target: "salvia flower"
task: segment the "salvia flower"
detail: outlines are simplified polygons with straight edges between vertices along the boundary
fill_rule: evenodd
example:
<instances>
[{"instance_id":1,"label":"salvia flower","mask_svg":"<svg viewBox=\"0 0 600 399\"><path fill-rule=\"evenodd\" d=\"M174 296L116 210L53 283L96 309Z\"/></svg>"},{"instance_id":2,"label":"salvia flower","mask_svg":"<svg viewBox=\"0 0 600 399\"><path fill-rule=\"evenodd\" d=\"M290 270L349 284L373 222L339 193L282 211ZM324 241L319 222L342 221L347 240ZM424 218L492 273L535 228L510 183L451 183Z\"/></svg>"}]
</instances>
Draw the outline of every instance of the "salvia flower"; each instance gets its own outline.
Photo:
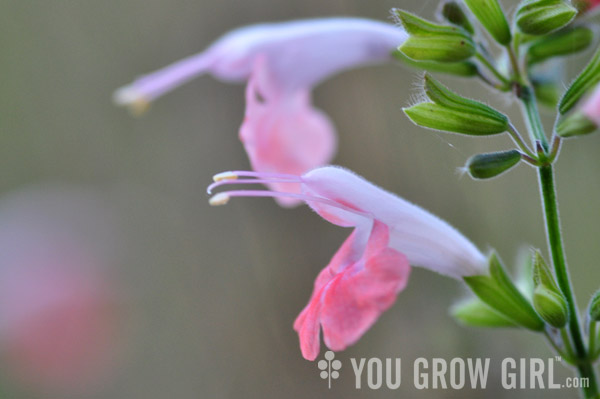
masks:
<instances>
[{"instance_id":1,"label":"salvia flower","mask_svg":"<svg viewBox=\"0 0 600 399\"><path fill-rule=\"evenodd\" d=\"M329 163L336 149L335 129L329 118L311 104L311 88L330 76L343 70L392 60L392 52L408 37L402 29L388 23L358 18L327 18L255 25L238 29L226 34L203 52L179 61L162 69L139 78L132 83L117 90L113 96L116 104L130 106L134 110L144 110L150 102L197 76L208 73L223 81L234 82L247 81L245 118L240 130L240 137L249 156L252 167L256 171L294 174L299 175L313 168ZM292 205L299 202L287 197L278 201L283 205ZM271 188L281 190L281 183L272 183Z\"/></svg>"},{"instance_id":2,"label":"salvia flower","mask_svg":"<svg viewBox=\"0 0 600 399\"><path fill-rule=\"evenodd\" d=\"M300 186L292 191L231 190L215 194L210 201L214 206L223 204L233 197L261 197L292 198L303 201L326 220L338 226L355 228L351 234L316 279L310 302L296 320L294 326L299 335L302 354L306 359L314 360L319 353L320 329L322 329L325 343L331 350L342 350L357 341L386 309L392 305L397 295L406 285L410 271L410 265L423 267L454 278L486 273L486 258L471 242L450 225L423 209L376 186L348 170L333 165L312 170L302 175L290 175L235 171L215 175L215 183L208 187L209 194L217 186L277 182Z\"/></svg>"}]
</instances>

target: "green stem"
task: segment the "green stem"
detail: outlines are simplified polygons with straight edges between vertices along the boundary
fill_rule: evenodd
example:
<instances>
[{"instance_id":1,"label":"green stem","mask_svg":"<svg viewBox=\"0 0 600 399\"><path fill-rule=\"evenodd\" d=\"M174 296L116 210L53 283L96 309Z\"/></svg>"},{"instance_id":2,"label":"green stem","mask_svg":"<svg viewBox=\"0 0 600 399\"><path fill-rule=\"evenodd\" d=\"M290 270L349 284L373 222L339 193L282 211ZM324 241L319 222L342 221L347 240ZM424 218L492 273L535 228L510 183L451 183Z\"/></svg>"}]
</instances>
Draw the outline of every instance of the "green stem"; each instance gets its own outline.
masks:
<instances>
[{"instance_id":1,"label":"green stem","mask_svg":"<svg viewBox=\"0 0 600 399\"><path fill-rule=\"evenodd\" d=\"M547 330L544 330L544 335L549 343L554 349L557 354L559 355L570 364L574 364L575 362L572 353L567 353L566 348L564 349L558 346L554 339L551 337Z\"/></svg>"},{"instance_id":2,"label":"green stem","mask_svg":"<svg viewBox=\"0 0 600 399\"><path fill-rule=\"evenodd\" d=\"M519 96L522 102L532 141L539 141L541 144L545 152L547 152L549 148L548 142L543 129L535 96L532 89L528 86L520 86L519 92Z\"/></svg>"},{"instance_id":3,"label":"green stem","mask_svg":"<svg viewBox=\"0 0 600 399\"><path fill-rule=\"evenodd\" d=\"M513 140L519 147L523 152L531 158L536 158L536 157L527 146L525 142L523 140L521 136L512 123L509 123L508 130L509 135L511 136Z\"/></svg>"},{"instance_id":4,"label":"green stem","mask_svg":"<svg viewBox=\"0 0 600 399\"><path fill-rule=\"evenodd\" d=\"M556 195L552 165L545 165L538 168L538 174L543 201L548 241L558 285L566 298L570 316L568 327L573 342L575 355L577 359L577 367L580 377L587 378L589 382L588 388L582 388L585 398L597 398L599 394L595 372L588 356L582 336L576 304L567 268L561 233L557 199Z\"/></svg>"},{"instance_id":5,"label":"green stem","mask_svg":"<svg viewBox=\"0 0 600 399\"><path fill-rule=\"evenodd\" d=\"M573 350L568 332L566 328L561 328L560 331L561 336L566 353L568 353L569 357L572 361L574 363L576 362L575 358L577 358Z\"/></svg>"},{"instance_id":6,"label":"green stem","mask_svg":"<svg viewBox=\"0 0 600 399\"><path fill-rule=\"evenodd\" d=\"M476 52L475 56L493 75L505 85L503 86L508 86L510 85L510 81L496 69L486 57L481 54L482 53Z\"/></svg>"}]
</instances>

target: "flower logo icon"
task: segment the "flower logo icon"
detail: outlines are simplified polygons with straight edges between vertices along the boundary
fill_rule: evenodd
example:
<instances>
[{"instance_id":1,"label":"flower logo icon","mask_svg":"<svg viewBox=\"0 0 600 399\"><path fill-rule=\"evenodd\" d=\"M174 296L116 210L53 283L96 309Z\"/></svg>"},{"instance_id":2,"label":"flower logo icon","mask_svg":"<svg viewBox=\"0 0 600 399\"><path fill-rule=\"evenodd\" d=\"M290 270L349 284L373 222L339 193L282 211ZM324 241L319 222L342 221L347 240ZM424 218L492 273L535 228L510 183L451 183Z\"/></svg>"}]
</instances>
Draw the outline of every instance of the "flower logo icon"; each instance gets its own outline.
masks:
<instances>
[{"instance_id":1,"label":"flower logo icon","mask_svg":"<svg viewBox=\"0 0 600 399\"><path fill-rule=\"evenodd\" d=\"M328 388L331 389L331 379L335 379L339 378L339 370L341 369L342 365L340 360L333 360L335 356L334 352L328 351L324 354L325 360L320 360L318 363L318 367L321 371L320 376L323 379L328 379Z\"/></svg>"}]
</instances>

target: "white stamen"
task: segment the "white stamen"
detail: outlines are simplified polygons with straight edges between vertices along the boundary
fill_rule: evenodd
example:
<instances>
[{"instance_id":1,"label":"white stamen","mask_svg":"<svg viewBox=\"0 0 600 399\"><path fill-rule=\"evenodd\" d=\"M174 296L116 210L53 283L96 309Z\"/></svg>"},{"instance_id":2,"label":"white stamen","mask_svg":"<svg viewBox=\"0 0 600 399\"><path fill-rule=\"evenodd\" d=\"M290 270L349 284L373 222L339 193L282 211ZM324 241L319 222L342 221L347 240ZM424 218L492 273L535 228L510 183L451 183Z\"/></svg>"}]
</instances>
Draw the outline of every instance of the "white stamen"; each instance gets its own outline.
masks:
<instances>
[{"instance_id":1,"label":"white stamen","mask_svg":"<svg viewBox=\"0 0 600 399\"><path fill-rule=\"evenodd\" d=\"M230 197L227 193L223 192L215 195L210 198L209 203L212 206L218 206L227 204L230 198Z\"/></svg>"},{"instance_id":2,"label":"white stamen","mask_svg":"<svg viewBox=\"0 0 600 399\"><path fill-rule=\"evenodd\" d=\"M238 178L238 174L237 176L235 173L228 171L226 172L222 172L217 174L213 176L213 180L216 182L218 182L224 180L234 180Z\"/></svg>"}]
</instances>

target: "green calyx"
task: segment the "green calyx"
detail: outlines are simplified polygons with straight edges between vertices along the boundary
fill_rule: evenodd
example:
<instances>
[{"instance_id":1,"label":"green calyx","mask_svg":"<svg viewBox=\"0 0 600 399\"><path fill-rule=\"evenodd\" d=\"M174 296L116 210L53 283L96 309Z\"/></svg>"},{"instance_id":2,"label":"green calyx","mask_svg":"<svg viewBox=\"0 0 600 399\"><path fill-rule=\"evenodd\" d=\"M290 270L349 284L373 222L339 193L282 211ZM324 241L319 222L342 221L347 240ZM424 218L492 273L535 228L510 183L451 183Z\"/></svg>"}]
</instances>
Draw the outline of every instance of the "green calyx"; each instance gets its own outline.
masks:
<instances>
[{"instance_id":1,"label":"green calyx","mask_svg":"<svg viewBox=\"0 0 600 399\"><path fill-rule=\"evenodd\" d=\"M445 63L433 61L416 61L410 58L400 51L396 50L391 54L394 58L411 67L431 72L436 72L465 77L471 77L477 75L478 71L476 64L470 61L452 62L453 63L445 62Z\"/></svg>"},{"instance_id":2,"label":"green calyx","mask_svg":"<svg viewBox=\"0 0 600 399\"><path fill-rule=\"evenodd\" d=\"M464 280L471 289L483 302L508 319L518 325L536 331L541 331L544 327L544 323L524 296L514 285L504 270L497 256L493 253L489 259L489 275L480 275L464 277Z\"/></svg>"},{"instance_id":3,"label":"green calyx","mask_svg":"<svg viewBox=\"0 0 600 399\"><path fill-rule=\"evenodd\" d=\"M504 45L508 45L511 40L511 36L510 29L505 16L498 1L496 0L465 0L466 4L482 25L499 44Z\"/></svg>"},{"instance_id":4,"label":"green calyx","mask_svg":"<svg viewBox=\"0 0 600 399\"><path fill-rule=\"evenodd\" d=\"M466 60L475 54L476 50L475 44L472 39L469 33L460 27L435 24L418 17L405 11L394 9L392 12L410 36L399 48L402 53L408 57L416 61L457 62Z\"/></svg>"},{"instance_id":5,"label":"green calyx","mask_svg":"<svg viewBox=\"0 0 600 399\"><path fill-rule=\"evenodd\" d=\"M566 2L562 0L530 0L524 2L517 11L515 18L516 24L523 33L534 35L544 35L555 31L567 25L577 14L577 9Z\"/></svg>"},{"instance_id":6,"label":"green calyx","mask_svg":"<svg viewBox=\"0 0 600 399\"><path fill-rule=\"evenodd\" d=\"M451 309L451 315L462 324L474 327L488 327L492 328L507 327L517 327L519 326L496 311L477 298L471 298L454 305Z\"/></svg>"},{"instance_id":7,"label":"green calyx","mask_svg":"<svg viewBox=\"0 0 600 399\"><path fill-rule=\"evenodd\" d=\"M487 179L497 176L510 169L520 161L522 156L520 152L516 150L508 150L499 152L480 154L475 155L468 159L466 167L471 177L478 179Z\"/></svg>"},{"instance_id":8,"label":"green calyx","mask_svg":"<svg viewBox=\"0 0 600 399\"><path fill-rule=\"evenodd\" d=\"M528 61L530 65L544 61L552 57L568 55L584 50L593 42L593 32L589 28L581 26L570 29L562 30L542 38L535 42L529 47L528 54Z\"/></svg>"},{"instance_id":9,"label":"green calyx","mask_svg":"<svg viewBox=\"0 0 600 399\"><path fill-rule=\"evenodd\" d=\"M441 6L440 13L441 18L457 26L462 27L466 31L472 35L475 33L474 29L468 17L464 12L463 9L458 2L452 0L444 2Z\"/></svg>"},{"instance_id":10,"label":"green calyx","mask_svg":"<svg viewBox=\"0 0 600 399\"><path fill-rule=\"evenodd\" d=\"M550 269L544 260L539 251L536 250L534 254L533 267L533 280L534 284L533 303L535 309L542 319L550 325L556 328L562 328L567 324L569 316L567 303L565 298L558 286Z\"/></svg>"},{"instance_id":11,"label":"green calyx","mask_svg":"<svg viewBox=\"0 0 600 399\"><path fill-rule=\"evenodd\" d=\"M420 126L442 131L481 136L501 133L507 130L509 125L508 118L492 108L479 102L459 96L436 80L429 74L424 75L424 85L425 93L432 102L423 102L402 110L414 123Z\"/></svg>"},{"instance_id":12,"label":"green calyx","mask_svg":"<svg viewBox=\"0 0 600 399\"><path fill-rule=\"evenodd\" d=\"M559 104L559 112L563 114L567 113L584 95L600 82L600 49L598 49L592 58L590 62L573 82L563 96Z\"/></svg>"},{"instance_id":13,"label":"green calyx","mask_svg":"<svg viewBox=\"0 0 600 399\"><path fill-rule=\"evenodd\" d=\"M566 138L585 135L595 132L599 127L581 112L578 111L560 119L556 125L555 130L558 135L563 138Z\"/></svg>"}]
</instances>

